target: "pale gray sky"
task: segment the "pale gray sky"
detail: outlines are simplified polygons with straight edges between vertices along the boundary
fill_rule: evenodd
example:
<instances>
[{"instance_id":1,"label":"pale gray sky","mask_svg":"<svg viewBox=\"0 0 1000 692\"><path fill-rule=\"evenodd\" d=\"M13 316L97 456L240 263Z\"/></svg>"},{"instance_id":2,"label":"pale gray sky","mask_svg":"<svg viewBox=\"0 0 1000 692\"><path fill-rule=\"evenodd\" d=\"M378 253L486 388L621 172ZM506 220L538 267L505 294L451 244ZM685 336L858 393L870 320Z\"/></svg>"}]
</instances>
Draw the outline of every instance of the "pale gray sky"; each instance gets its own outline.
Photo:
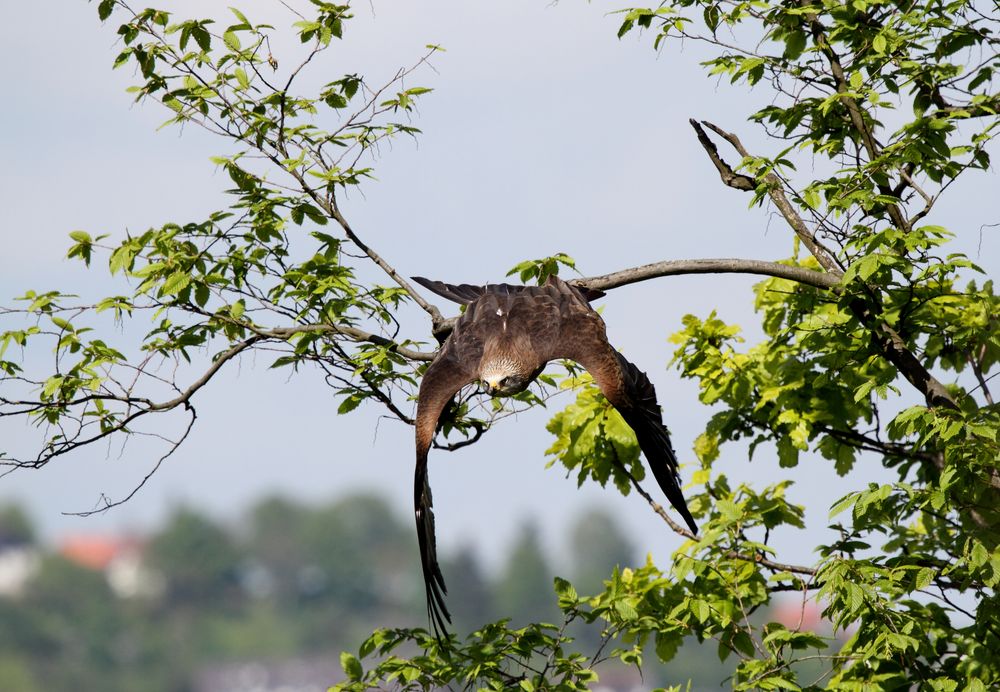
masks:
<instances>
[{"instance_id":1,"label":"pale gray sky","mask_svg":"<svg viewBox=\"0 0 1000 692\"><path fill-rule=\"evenodd\" d=\"M326 81L356 70L376 81L417 58L429 42L448 49L410 83L434 87L413 122L425 132L416 143L399 139L376 164L377 178L346 206L356 230L404 273L472 283L498 281L516 261L563 251L575 256L583 274L598 274L661 259L724 256L776 259L791 253L790 234L764 209L747 210L748 197L723 187L687 125L688 117L707 118L741 134L750 147L762 142L744 118L762 98L708 78L698 65L699 45L654 54L650 38L615 39L618 22L604 2L441 2L360 4L343 43L323 55L314 79ZM27 289L60 289L91 295L127 292L96 270L63 260L71 229L120 235L166 222L195 220L224 204L229 180L208 162L225 147L195 128L155 130L167 115L154 104L135 106L126 92L132 69L110 71L117 48L113 25L100 26L93 3L17 3L5 8L0 26L0 75L5 92L0 149L0 305ZM0 479L0 498L23 501L49 537L66 531L125 530L155 525L176 503L188 503L230 520L261 495L278 492L315 501L362 489L379 488L408 518L412 494L412 432L400 423L379 420L376 409L338 418L331 393L316 376L278 374L251 358L228 370L198 396L200 420L193 437L128 505L85 520L60 513L92 507L103 491L116 498L146 473L152 458L141 444L89 452ZM634 532L636 545L665 560L678 541L640 499L594 486L579 489L557 469L545 469L544 451L551 443L544 410L503 422L481 443L453 454L433 453L431 464L439 538L444 547L473 542L487 559L497 557L526 514L540 519L551 546L561 538L569 521L586 506L608 507ZM666 340L687 312L704 315L714 308L756 336L750 277L702 276L664 279L614 291L604 302L611 340L652 376L682 461L692 462L691 444L711 412L698 404L695 387L664 368L673 350ZM960 233L962 249L997 273L997 231L979 226L997 221L996 176L973 178L943 206L936 221ZM829 505L850 487L819 460L809 460L785 474L797 480L791 496L807 506L810 523L822 529ZM742 450L728 448L720 465L735 478L764 484L780 477L767 449L749 466ZM280 26L290 20L278 2L255 0L237 5ZM781 559L807 559L809 540L780 534ZM0 428L3 445L23 443L33 431L7 423ZM219 8L230 3L161 2L163 8ZM500 234L509 239L502 247L484 241ZM856 477L873 478L871 467L856 470Z\"/></svg>"}]
</instances>

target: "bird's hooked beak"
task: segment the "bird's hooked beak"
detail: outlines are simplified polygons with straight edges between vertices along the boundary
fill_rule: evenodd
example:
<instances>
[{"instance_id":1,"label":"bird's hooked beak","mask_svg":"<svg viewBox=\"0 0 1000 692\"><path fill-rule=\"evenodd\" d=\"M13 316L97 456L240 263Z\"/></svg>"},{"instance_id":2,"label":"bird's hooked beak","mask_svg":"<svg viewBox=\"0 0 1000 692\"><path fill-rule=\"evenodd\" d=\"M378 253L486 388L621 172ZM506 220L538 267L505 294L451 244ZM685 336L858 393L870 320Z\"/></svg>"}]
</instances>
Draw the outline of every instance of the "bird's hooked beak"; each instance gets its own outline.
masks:
<instances>
[{"instance_id":1,"label":"bird's hooked beak","mask_svg":"<svg viewBox=\"0 0 1000 692\"><path fill-rule=\"evenodd\" d=\"M484 382L488 394L492 396L498 396L500 393L500 385L501 377L485 380Z\"/></svg>"}]
</instances>

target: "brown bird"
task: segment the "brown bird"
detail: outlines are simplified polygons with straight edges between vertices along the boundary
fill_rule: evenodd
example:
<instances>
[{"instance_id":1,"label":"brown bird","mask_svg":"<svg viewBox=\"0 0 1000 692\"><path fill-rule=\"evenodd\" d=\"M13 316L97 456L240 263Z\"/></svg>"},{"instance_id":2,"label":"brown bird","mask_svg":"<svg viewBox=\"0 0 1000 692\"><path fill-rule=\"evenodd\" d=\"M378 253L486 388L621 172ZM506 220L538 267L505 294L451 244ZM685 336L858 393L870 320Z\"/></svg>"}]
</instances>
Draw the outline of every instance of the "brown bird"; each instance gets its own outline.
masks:
<instances>
[{"instance_id":1,"label":"brown bird","mask_svg":"<svg viewBox=\"0 0 1000 692\"><path fill-rule=\"evenodd\" d=\"M437 559L434 522L426 459L444 409L462 387L479 380L492 396L508 396L525 390L551 360L566 359L576 361L588 371L604 395L633 430L659 486L693 532L698 532L680 489L676 458L661 416L654 389L647 376L608 344L605 323L589 302L604 295L601 291L571 285L552 275L544 286L446 284L414 276L414 280L440 296L467 306L423 378L419 391L416 421L415 517L430 621L436 632L447 632L445 623L452 620L445 603L446 586Z\"/></svg>"}]
</instances>

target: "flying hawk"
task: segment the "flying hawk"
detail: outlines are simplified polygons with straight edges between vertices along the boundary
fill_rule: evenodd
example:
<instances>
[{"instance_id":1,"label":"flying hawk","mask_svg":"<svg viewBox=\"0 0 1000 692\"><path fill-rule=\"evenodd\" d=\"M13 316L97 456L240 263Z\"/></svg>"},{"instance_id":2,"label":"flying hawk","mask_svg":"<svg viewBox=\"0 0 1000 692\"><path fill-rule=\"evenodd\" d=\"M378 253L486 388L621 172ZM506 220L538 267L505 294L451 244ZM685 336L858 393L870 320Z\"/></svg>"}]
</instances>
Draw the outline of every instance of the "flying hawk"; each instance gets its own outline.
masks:
<instances>
[{"instance_id":1,"label":"flying hawk","mask_svg":"<svg viewBox=\"0 0 1000 692\"><path fill-rule=\"evenodd\" d=\"M444 409L462 387L479 380L493 396L508 396L525 390L551 360L564 359L574 360L588 370L603 394L635 432L641 449L662 491L693 532L698 531L680 490L677 463L652 385L647 376L612 347L607 340L605 323L588 302L604 295L601 291L571 285L552 275L544 286L486 285L451 285L414 276L414 280L442 297L467 306L423 378L419 391L416 420L415 514L429 616L434 629L446 632L445 620L452 622L443 597L447 591L437 559L432 503L427 471L427 455Z\"/></svg>"}]
</instances>

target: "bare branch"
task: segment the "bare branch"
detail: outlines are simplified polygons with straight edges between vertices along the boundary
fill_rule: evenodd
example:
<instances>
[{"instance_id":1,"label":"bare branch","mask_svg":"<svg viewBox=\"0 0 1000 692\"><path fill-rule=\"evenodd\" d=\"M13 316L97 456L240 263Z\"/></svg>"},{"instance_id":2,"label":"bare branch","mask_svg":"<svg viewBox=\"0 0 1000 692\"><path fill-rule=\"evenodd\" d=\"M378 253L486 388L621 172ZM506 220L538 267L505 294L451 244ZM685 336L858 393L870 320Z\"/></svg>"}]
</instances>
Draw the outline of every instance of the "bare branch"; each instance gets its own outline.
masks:
<instances>
[{"instance_id":1,"label":"bare branch","mask_svg":"<svg viewBox=\"0 0 1000 692\"><path fill-rule=\"evenodd\" d=\"M230 360L261 340L260 336L254 336L235 344L225 351L217 355L211 366L196 380L176 398L162 403L151 403L147 411L168 411L182 404L186 404L197 391L210 381L213 376Z\"/></svg>"},{"instance_id":2,"label":"bare branch","mask_svg":"<svg viewBox=\"0 0 1000 692\"><path fill-rule=\"evenodd\" d=\"M400 286L405 289L419 306L430 315L433 324L437 324L443 321L444 319L437 307L427 302L408 280L404 278L401 274L369 246L358 237L346 219L334 203L324 210L341 226L348 238Z\"/></svg>"},{"instance_id":3,"label":"bare branch","mask_svg":"<svg viewBox=\"0 0 1000 692\"><path fill-rule=\"evenodd\" d=\"M300 333L308 333L313 332L342 334L358 342L368 342L386 347L391 351L411 360L428 362L433 360L436 354L412 349L401 346L392 340L354 327L326 324L307 324L269 329L257 329L247 325L241 325L255 332L259 337L269 339L286 339Z\"/></svg>"},{"instance_id":4,"label":"bare branch","mask_svg":"<svg viewBox=\"0 0 1000 692\"><path fill-rule=\"evenodd\" d=\"M981 353L979 358L974 357L971 353L967 355L967 360L970 365L982 391L986 401L991 406L995 405L992 395L987 385L987 380L984 376L980 360L985 353L986 349L985 345L981 348Z\"/></svg>"},{"instance_id":5,"label":"bare branch","mask_svg":"<svg viewBox=\"0 0 1000 692\"><path fill-rule=\"evenodd\" d=\"M760 260L729 258L710 259L668 260L627 269L604 275L571 280L569 283L601 290L606 290L658 277L692 274L744 273L771 276L790 280L824 289L833 289L840 283L839 277L832 274L780 263Z\"/></svg>"},{"instance_id":6,"label":"bare branch","mask_svg":"<svg viewBox=\"0 0 1000 692\"><path fill-rule=\"evenodd\" d=\"M654 500L644 489L628 468L616 458L615 465L626 474L637 493L644 498L656 514L660 516L674 532L690 540L697 540L697 536L693 532L674 521L658 502ZM786 572L814 577L819 573L817 569L803 566L776 562L764 557L760 552L750 555L731 550L724 553L727 558L753 562L778 572Z\"/></svg>"},{"instance_id":7,"label":"bare branch","mask_svg":"<svg viewBox=\"0 0 1000 692\"><path fill-rule=\"evenodd\" d=\"M773 172L766 175L764 181L767 185L768 195L774 204L801 241L826 271L838 277L843 276L843 270L835 256L818 242L815 235L795 209L783 191L781 180ZM747 158L749 154L736 135L728 132L709 122L703 120L701 124L691 118L690 123L697 133L700 141L715 165L719 167L721 159L715 146L708 138L701 126L703 124L731 144L742 157ZM747 188L740 185L729 185L746 192ZM723 167L733 170L728 165L722 162ZM712 147L706 146L705 141Z\"/></svg>"},{"instance_id":8,"label":"bare branch","mask_svg":"<svg viewBox=\"0 0 1000 692\"><path fill-rule=\"evenodd\" d=\"M758 185L758 181L750 176L735 173L732 167L721 157L715 144L707 135L697 121L689 118L689 122L695 130L700 143L719 172L723 183L728 186L743 191L755 191Z\"/></svg>"},{"instance_id":9,"label":"bare branch","mask_svg":"<svg viewBox=\"0 0 1000 692\"><path fill-rule=\"evenodd\" d=\"M102 513L127 502L137 494L160 468L164 461L174 454L188 437L197 418L197 412L189 402L185 404L191 415L188 424L180 438L172 442L170 448L157 460L153 466L135 486L124 496L116 500L111 501L102 495L101 504L97 509L77 512L63 512L64 515L87 517L98 513Z\"/></svg>"}]
</instances>

